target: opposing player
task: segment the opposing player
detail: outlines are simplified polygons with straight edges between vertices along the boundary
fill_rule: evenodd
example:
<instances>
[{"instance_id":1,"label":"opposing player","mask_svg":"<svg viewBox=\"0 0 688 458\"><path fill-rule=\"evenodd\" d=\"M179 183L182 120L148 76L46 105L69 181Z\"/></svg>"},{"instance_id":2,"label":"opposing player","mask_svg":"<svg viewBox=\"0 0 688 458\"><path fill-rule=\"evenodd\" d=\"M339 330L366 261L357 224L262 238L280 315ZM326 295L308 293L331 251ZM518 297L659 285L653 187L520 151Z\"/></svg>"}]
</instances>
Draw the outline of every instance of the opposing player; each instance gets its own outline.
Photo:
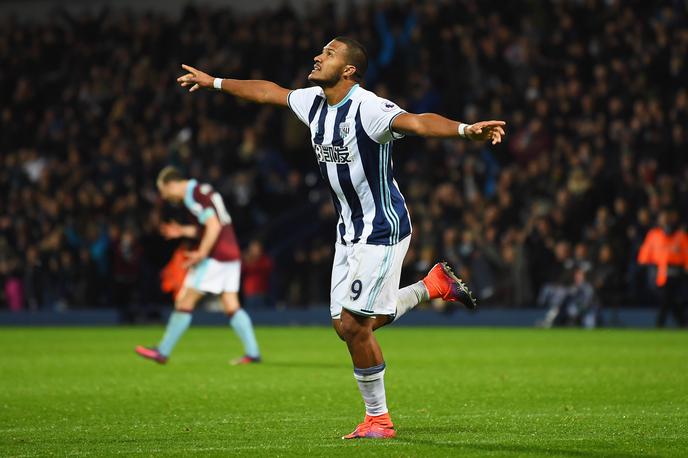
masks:
<instances>
[{"instance_id":1,"label":"opposing player","mask_svg":"<svg viewBox=\"0 0 688 458\"><path fill-rule=\"evenodd\" d=\"M249 101L288 107L310 128L312 145L324 180L329 186L339 219L331 284L331 315L336 332L347 344L354 367L354 374L366 407L365 421L344 439L368 437L387 438L397 435L387 409L384 384L385 364L381 349L372 331L396 320L420 302L440 297L448 301L457 301L471 309L476 307L475 300L466 286L445 263L436 264L421 282L399 289L402 262L409 246L411 225L404 199L393 177L391 154L394 141L408 134L430 137L463 137L478 141L491 140L493 144L500 142L504 133L502 121L486 121L468 125L433 114L411 114L360 86L367 67L367 52L357 41L344 37L336 37L314 59L314 66L307 78L316 86L304 89L288 90L268 81L224 79L216 78L187 65L181 65L187 72L177 81L192 92L202 88L215 89Z\"/></svg>"},{"instance_id":2,"label":"opposing player","mask_svg":"<svg viewBox=\"0 0 688 458\"><path fill-rule=\"evenodd\" d=\"M251 320L246 311L241 308L238 295L241 269L240 252L235 235L231 218L220 195L210 185L199 183L193 179L186 179L175 167L166 167L160 173L157 180L157 187L163 199L172 202L182 202L198 223L194 225L181 225L177 223L169 223L162 225L162 234L168 238L201 238L197 248L187 253L186 265L189 269L184 281L184 286L177 296L175 308L169 319L165 333L157 348L137 346L136 351L139 355L162 364L166 363L174 347L191 323L193 310L198 301L207 293L219 294L225 312L230 318L230 324L242 342L245 352L243 357L233 360L231 364L248 364L260 361L260 355Z\"/></svg>"}]
</instances>

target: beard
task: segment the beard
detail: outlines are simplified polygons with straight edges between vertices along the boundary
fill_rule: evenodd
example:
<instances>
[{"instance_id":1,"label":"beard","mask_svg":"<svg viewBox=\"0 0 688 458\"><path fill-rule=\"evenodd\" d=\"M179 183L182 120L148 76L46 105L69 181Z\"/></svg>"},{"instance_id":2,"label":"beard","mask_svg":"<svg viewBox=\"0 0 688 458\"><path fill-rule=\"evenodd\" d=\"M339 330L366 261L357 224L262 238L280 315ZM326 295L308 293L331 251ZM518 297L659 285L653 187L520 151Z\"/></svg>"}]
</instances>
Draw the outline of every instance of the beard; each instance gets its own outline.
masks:
<instances>
[{"instance_id":1,"label":"beard","mask_svg":"<svg viewBox=\"0 0 688 458\"><path fill-rule=\"evenodd\" d=\"M314 76L310 75L308 76L308 80L314 84L322 88L327 88L332 87L338 83L340 78L339 75L333 72L333 73L329 75L325 75L321 70L319 74Z\"/></svg>"}]
</instances>

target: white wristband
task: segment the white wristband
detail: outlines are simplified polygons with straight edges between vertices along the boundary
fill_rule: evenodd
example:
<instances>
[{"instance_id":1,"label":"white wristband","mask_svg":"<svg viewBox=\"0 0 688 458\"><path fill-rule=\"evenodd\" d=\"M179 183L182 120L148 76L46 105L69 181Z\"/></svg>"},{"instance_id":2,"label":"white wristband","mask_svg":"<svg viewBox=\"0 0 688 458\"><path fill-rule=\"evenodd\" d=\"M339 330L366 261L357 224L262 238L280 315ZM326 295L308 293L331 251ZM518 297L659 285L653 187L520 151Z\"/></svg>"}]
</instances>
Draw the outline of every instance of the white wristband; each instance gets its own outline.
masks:
<instances>
[{"instance_id":1,"label":"white wristband","mask_svg":"<svg viewBox=\"0 0 688 458\"><path fill-rule=\"evenodd\" d=\"M459 123L458 131L459 135L460 136L465 138L466 137L467 137L465 130L468 126L467 124L463 123Z\"/></svg>"},{"instance_id":2,"label":"white wristband","mask_svg":"<svg viewBox=\"0 0 688 458\"><path fill-rule=\"evenodd\" d=\"M223 79L221 78L215 78L213 83L213 87L217 90L222 90L222 83Z\"/></svg>"}]
</instances>

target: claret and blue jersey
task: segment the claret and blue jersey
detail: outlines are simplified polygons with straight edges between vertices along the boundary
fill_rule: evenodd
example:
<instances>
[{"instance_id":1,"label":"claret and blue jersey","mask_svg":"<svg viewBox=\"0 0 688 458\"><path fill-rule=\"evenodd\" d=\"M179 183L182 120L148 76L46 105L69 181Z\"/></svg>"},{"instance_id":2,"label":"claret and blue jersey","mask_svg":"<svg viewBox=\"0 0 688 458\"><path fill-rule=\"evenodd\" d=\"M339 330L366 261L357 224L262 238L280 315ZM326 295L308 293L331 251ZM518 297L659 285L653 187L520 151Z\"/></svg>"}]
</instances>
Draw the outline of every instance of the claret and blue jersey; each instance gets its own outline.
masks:
<instances>
[{"instance_id":1,"label":"claret and blue jersey","mask_svg":"<svg viewBox=\"0 0 688 458\"><path fill-rule=\"evenodd\" d=\"M393 176L393 166L391 157L393 141L404 136L392 131L391 125L395 117L404 112L400 107L355 84L341 102L333 106L329 106L321 87L314 87L291 91L288 98L289 106L301 121L309 126L313 148L324 180L330 188L334 204L339 214L338 241L345 245L360 243L375 245L394 245L411 233L411 225L404 199Z\"/></svg>"},{"instance_id":2,"label":"claret and blue jersey","mask_svg":"<svg viewBox=\"0 0 688 458\"><path fill-rule=\"evenodd\" d=\"M203 232L205 229L205 222L212 216L217 217L221 225L221 231L208 257L223 262L239 260L241 258L240 250L233 227L232 221L231 217L226 208L223 200L220 194L213 189L211 185L203 183L198 183L194 178L188 181L186 193L183 201L186 208L195 218L198 226Z\"/></svg>"}]
</instances>

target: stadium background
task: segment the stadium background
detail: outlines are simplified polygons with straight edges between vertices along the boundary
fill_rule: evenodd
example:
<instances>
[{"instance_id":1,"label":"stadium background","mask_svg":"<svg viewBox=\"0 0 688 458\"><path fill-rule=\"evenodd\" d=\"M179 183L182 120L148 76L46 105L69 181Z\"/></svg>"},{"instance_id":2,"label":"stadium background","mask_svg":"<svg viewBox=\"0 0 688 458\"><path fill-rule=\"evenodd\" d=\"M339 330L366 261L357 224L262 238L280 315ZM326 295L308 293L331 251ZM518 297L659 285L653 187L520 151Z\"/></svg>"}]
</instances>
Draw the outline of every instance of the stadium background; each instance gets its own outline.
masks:
<instances>
[{"instance_id":1,"label":"stadium background","mask_svg":"<svg viewBox=\"0 0 688 458\"><path fill-rule=\"evenodd\" d=\"M656 313L654 272L635 263L638 246L664 206L677 208L686 226L688 173L686 155L688 4L684 1L496 1L336 2L336 7L301 0L240 2L207 1L208 6L188 8L179 0L13 0L0 2L0 326L0 456L342 456L685 457L688 446L688 333L682 330L612 329L597 330L504 328L532 324L546 313L536 302L545 285L570 285L572 271L585 270L604 312L609 312L604 325L653 326ZM477 314L415 311L377 333L388 365L385 383L399 436L393 441L341 441L363 412L347 352L330 327L292 325L328 322L326 299L334 225L330 198L319 182L306 131L288 111L243 104L214 93L187 93L175 85L182 61L223 75L270 78L290 87L303 87L314 55L332 35L351 32L368 45L373 62L368 86L411 110L433 110L468 121L495 117L509 122L506 142L495 149L462 141L442 142L410 138L398 143L394 163L416 227L403 282L415 280L435 258L446 257L458 265L483 297ZM158 236L157 223L175 211L161 205L154 188L155 174L169 162L219 186L231 208L247 255L253 239L262 241L274 264L270 291L277 304L260 306L261 296L245 297L265 361L239 368L226 362L242 352L222 313L194 313L192 325L165 367L141 359L132 352L136 344L154 344L160 336L170 297L161 293L159 271L174 248ZM154 322L149 326L114 326L118 318Z\"/></svg>"},{"instance_id":2,"label":"stadium background","mask_svg":"<svg viewBox=\"0 0 688 458\"><path fill-rule=\"evenodd\" d=\"M351 34L367 45L371 59L366 86L412 112L434 111L469 122L491 117L508 121L507 140L496 148L464 142L407 138L395 148L395 171L415 226L402 280L403 285L421 277L436 259L448 259L470 281L484 307L533 308L544 284L569 282L572 266L583 268L602 308L650 307L655 303L654 272L635 263L638 248L664 206L678 209L685 227L688 204L688 61L688 27L686 2L448 2L409 2L289 3L252 2L252 6L183 6L179 3L131 2L128 10L115 2L90 4L86 13L84 3L4 2L0 22L0 158L0 309L41 311L119 308L126 319L141 319L139 311L169 308L170 297L160 291L159 273L175 247L158 236L158 223L171 213L158 199L153 178L165 164L177 164L192 176L213 183L225 197L243 247L260 240L272 262L268 306L290 309L327 306L335 219L328 192L319 181L305 128L286 110L251 105L214 93L189 95L175 85L183 62L222 76L269 79L289 88L304 87L313 56L334 35Z\"/></svg>"}]
</instances>

